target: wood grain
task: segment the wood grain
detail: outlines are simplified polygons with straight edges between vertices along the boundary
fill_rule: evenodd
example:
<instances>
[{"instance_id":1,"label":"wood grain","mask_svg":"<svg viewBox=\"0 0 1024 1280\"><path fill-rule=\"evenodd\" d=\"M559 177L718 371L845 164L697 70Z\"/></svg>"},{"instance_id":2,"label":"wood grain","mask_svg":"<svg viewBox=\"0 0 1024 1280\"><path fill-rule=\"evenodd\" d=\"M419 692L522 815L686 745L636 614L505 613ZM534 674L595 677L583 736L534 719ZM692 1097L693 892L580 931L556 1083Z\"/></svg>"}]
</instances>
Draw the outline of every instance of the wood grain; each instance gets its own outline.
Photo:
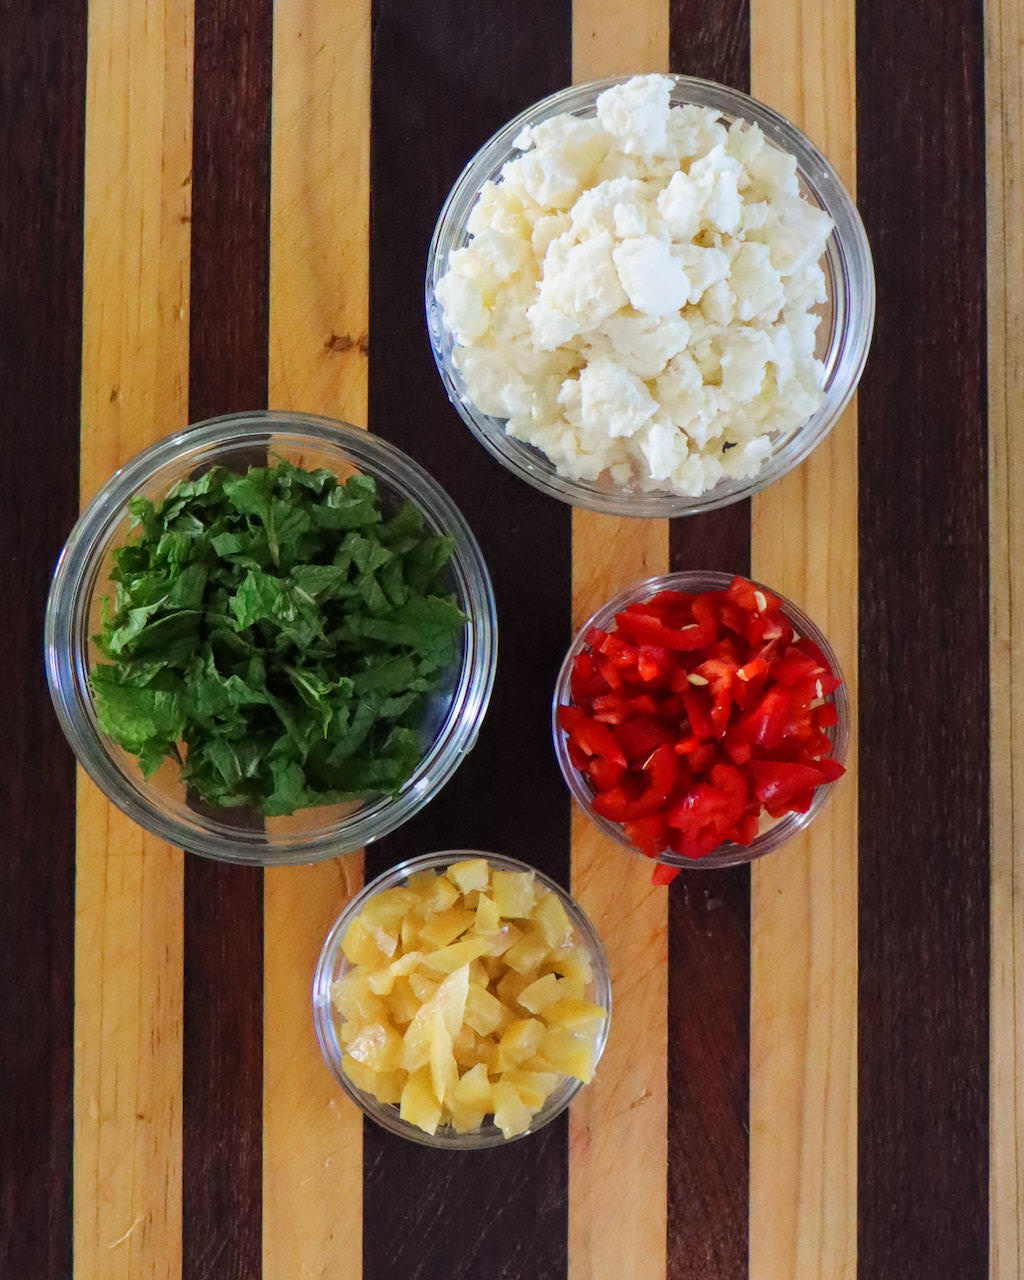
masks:
<instances>
[{"instance_id":1,"label":"wood grain","mask_svg":"<svg viewBox=\"0 0 1024 1280\"><path fill-rule=\"evenodd\" d=\"M858 193L875 260L879 299L874 345L860 393L860 697L859 1266L864 1276L985 1275L988 1267L988 1169L990 786L986 391L985 387L984 120L981 5L971 3L889 5L857 0ZM955 655L955 679L942 676L949 655Z\"/></svg>"},{"instance_id":2,"label":"wood grain","mask_svg":"<svg viewBox=\"0 0 1024 1280\"><path fill-rule=\"evenodd\" d=\"M262 874L257 870L189 858L185 876L185 950L183 1092L183 1275L186 1280L241 1280L259 1274L261 1262L262 1018ZM266 404L268 331L270 103L272 56L272 7L267 1L248 5L237 0L201 0L196 4L189 413L191 421Z\"/></svg>"},{"instance_id":3,"label":"wood grain","mask_svg":"<svg viewBox=\"0 0 1024 1280\"><path fill-rule=\"evenodd\" d=\"M183 855L147 834L112 805L79 770L75 953L75 1275L85 1277L177 1276L181 1268L181 1122L183 914ZM150 2L125 14L119 5L98 2L90 5L86 135L83 334L80 487L85 500L132 454L187 422L193 15L191 7Z\"/></svg>"},{"instance_id":4,"label":"wood grain","mask_svg":"<svg viewBox=\"0 0 1024 1280\"><path fill-rule=\"evenodd\" d=\"M704 1280L746 1277L748 1266L749 1172L750 869L743 866L711 872L699 868L682 874L669 901L669 1128L668 1228L669 1274L674 1280L699 1276ZM670 53L672 71L703 77L749 92L750 72L750 17L748 0L735 0L710 6L691 0L671 0ZM670 563L672 570L709 569L746 574L750 566L750 502L745 501L708 513L671 522ZM714 1152L714 1159L705 1164L692 1158L695 1151Z\"/></svg>"},{"instance_id":5,"label":"wood grain","mask_svg":"<svg viewBox=\"0 0 1024 1280\"><path fill-rule=\"evenodd\" d=\"M1024 1272L1024 1109L1019 1085L1024 1066L1024 1021L1020 1012L1024 923L1024 679L1021 672L1024 586L1024 468L1013 438L1016 408L1024 402L1024 372L1019 355L1024 349L1024 200L1020 178L1024 168L1024 82L1019 54L1024 42L1024 10L1018 0L994 0L985 8L988 297L988 412L989 448L991 776L992 793L990 1142L990 1276L995 1280L1013 1280Z\"/></svg>"},{"instance_id":6,"label":"wood grain","mask_svg":"<svg viewBox=\"0 0 1024 1280\"><path fill-rule=\"evenodd\" d=\"M480 542L492 576L498 608L500 653L494 695L476 745L446 788L409 823L365 852L368 878L410 853L471 846L520 856L568 884L568 796L553 764L548 723L550 689L569 638L569 512L508 474L476 443L446 400L426 342L422 286L428 244L445 194L467 160L492 133L525 105L567 84L570 76L570 7L565 1L534 0L512 7L490 0L473 6L438 0L424 23L414 8L378 3L373 7L369 426L423 463L455 499ZM377 1280L400 1275L421 1280L475 1280L476 1276L557 1278L566 1273L567 1127L564 1117L528 1140L487 1152L441 1153L412 1146L369 1124L364 1135L364 1274ZM395 1231L395 1204L402 1204L408 1230Z\"/></svg>"},{"instance_id":7,"label":"wood grain","mask_svg":"<svg viewBox=\"0 0 1024 1280\"><path fill-rule=\"evenodd\" d=\"M370 3L328 7L306 0L290 0L275 5L271 187L269 403L275 408L319 413L365 426L367 397ZM263 1274L266 1280L335 1274L359 1280L362 1251L362 1118L325 1067L311 1027L310 990L315 961L332 920L362 883L361 853L304 867L268 868L264 879Z\"/></svg>"},{"instance_id":8,"label":"wood grain","mask_svg":"<svg viewBox=\"0 0 1024 1280\"><path fill-rule=\"evenodd\" d=\"M752 867L750 1273L756 1280L784 1275L854 1276L856 1272L857 830L856 749L847 756L848 775L805 835ZM857 442L855 410L851 409L805 463L753 499L751 571L808 610L835 647L854 708L857 689ZM817 8L797 7L771 0L751 0L751 84L753 94L795 121L829 158L852 193L855 185L856 137L852 0L834 0Z\"/></svg>"},{"instance_id":9,"label":"wood grain","mask_svg":"<svg viewBox=\"0 0 1024 1280\"><path fill-rule=\"evenodd\" d=\"M615 1277L628 1273L637 1280L663 1276L666 1264L667 976L667 893L650 885L650 866L605 837L574 806L572 828L572 888L605 944L613 983L614 1005L611 1033L595 1080L573 1104L570 1116L569 1274L575 1277ZM572 583L574 628L614 593L630 583L668 568L668 526L665 520L628 520L575 509L572 516ZM651 0L626 8L600 0L575 0L573 7L573 80L582 81L608 75L665 70L668 62L668 7L664 0Z\"/></svg>"},{"instance_id":10,"label":"wood grain","mask_svg":"<svg viewBox=\"0 0 1024 1280\"><path fill-rule=\"evenodd\" d=\"M57 6L6 6L0 54L0 246L0 309L5 317L0 375L7 463L0 473L0 562L5 568L4 661L0 669L4 732L0 740L0 800L4 815L4 852L0 862L0 996L3 1012L0 1058L3 1097L0 1127L0 1272L12 1275L68 1276L72 1263L72 1139L74 868L74 766L48 700L43 673L40 629L52 567L77 513L77 428L81 358L81 277L86 56L86 17L83 3Z\"/></svg>"}]
</instances>

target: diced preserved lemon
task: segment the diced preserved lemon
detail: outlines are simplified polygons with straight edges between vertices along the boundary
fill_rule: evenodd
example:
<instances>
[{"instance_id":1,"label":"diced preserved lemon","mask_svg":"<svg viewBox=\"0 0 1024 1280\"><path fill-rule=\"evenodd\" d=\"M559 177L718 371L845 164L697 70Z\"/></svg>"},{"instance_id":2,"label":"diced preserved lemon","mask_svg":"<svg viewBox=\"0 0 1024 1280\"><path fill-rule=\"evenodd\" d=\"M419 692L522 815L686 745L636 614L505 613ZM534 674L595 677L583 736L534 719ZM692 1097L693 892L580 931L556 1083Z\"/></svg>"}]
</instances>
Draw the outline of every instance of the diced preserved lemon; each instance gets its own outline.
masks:
<instances>
[{"instance_id":1,"label":"diced preserved lemon","mask_svg":"<svg viewBox=\"0 0 1024 1280\"><path fill-rule=\"evenodd\" d=\"M415 995L421 1002L425 1002L431 998L437 989L439 982L417 970L408 976L410 985Z\"/></svg>"},{"instance_id":2,"label":"diced preserved lemon","mask_svg":"<svg viewBox=\"0 0 1024 1280\"><path fill-rule=\"evenodd\" d=\"M588 959L580 948L551 954L543 967L558 974L563 978L562 992L563 997L583 998L587 987L593 978Z\"/></svg>"},{"instance_id":3,"label":"diced preserved lemon","mask_svg":"<svg viewBox=\"0 0 1024 1280\"><path fill-rule=\"evenodd\" d=\"M493 899L482 893L478 899L475 918L473 927L475 932L483 934L493 933L499 930L501 923L501 916L497 906Z\"/></svg>"},{"instance_id":4,"label":"diced preserved lemon","mask_svg":"<svg viewBox=\"0 0 1024 1280\"><path fill-rule=\"evenodd\" d=\"M478 1063L477 1047L479 1038L468 1024L465 1022L453 1038L452 1049L456 1061L463 1070L467 1070Z\"/></svg>"},{"instance_id":5,"label":"diced preserved lemon","mask_svg":"<svg viewBox=\"0 0 1024 1280\"><path fill-rule=\"evenodd\" d=\"M410 1023L403 1038L401 1067L412 1072L430 1060L430 1026L435 1012L440 1013L450 1036L454 1035L462 1025L469 986L467 965L447 977L421 1006ZM414 985L416 975L409 980Z\"/></svg>"},{"instance_id":6,"label":"diced preserved lemon","mask_svg":"<svg viewBox=\"0 0 1024 1280\"><path fill-rule=\"evenodd\" d=\"M532 873L507 871L495 869L492 876L491 895L497 906L502 917L509 918L527 918L531 914L536 896L534 877Z\"/></svg>"},{"instance_id":7,"label":"diced preserved lemon","mask_svg":"<svg viewBox=\"0 0 1024 1280\"><path fill-rule=\"evenodd\" d=\"M361 1062L375 1072L383 1072L392 1071L398 1068L403 1041L396 1029L386 1024L364 1024L357 1033L347 1044L347 1052L350 1057Z\"/></svg>"},{"instance_id":8,"label":"diced preserved lemon","mask_svg":"<svg viewBox=\"0 0 1024 1280\"><path fill-rule=\"evenodd\" d=\"M392 966L386 966L366 973L367 983L371 991L377 996L388 996L393 988L395 977Z\"/></svg>"},{"instance_id":9,"label":"diced preserved lemon","mask_svg":"<svg viewBox=\"0 0 1024 1280\"><path fill-rule=\"evenodd\" d=\"M448 1106L451 1127L459 1134L472 1132L480 1128L487 1112L476 1108L464 1106L453 1100Z\"/></svg>"},{"instance_id":10,"label":"diced preserved lemon","mask_svg":"<svg viewBox=\"0 0 1024 1280\"><path fill-rule=\"evenodd\" d=\"M518 1065L536 1054L546 1034L545 1026L538 1019L518 1019L510 1023L501 1034L499 1041L498 1067L502 1070Z\"/></svg>"},{"instance_id":11,"label":"diced preserved lemon","mask_svg":"<svg viewBox=\"0 0 1024 1280\"><path fill-rule=\"evenodd\" d=\"M464 1016L466 1024L479 1035L486 1036L511 1021L512 1016L498 998L482 987L471 984L468 990Z\"/></svg>"},{"instance_id":12,"label":"diced preserved lemon","mask_svg":"<svg viewBox=\"0 0 1024 1280\"><path fill-rule=\"evenodd\" d=\"M560 993L558 980L554 974L549 973L544 975L524 988L518 995L518 1002L525 1008L533 1013L539 1013L550 1005L558 1001Z\"/></svg>"},{"instance_id":13,"label":"diced preserved lemon","mask_svg":"<svg viewBox=\"0 0 1024 1280\"><path fill-rule=\"evenodd\" d=\"M400 1099L400 1117L430 1134L434 1134L441 1119L441 1107L434 1094L429 1066L424 1065L410 1075L402 1091Z\"/></svg>"},{"instance_id":14,"label":"diced preserved lemon","mask_svg":"<svg viewBox=\"0 0 1024 1280\"><path fill-rule=\"evenodd\" d=\"M513 1084L525 1105L535 1112L540 1109L563 1077L555 1071L530 1070L523 1067L515 1067L505 1072L502 1077L503 1081Z\"/></svg>"},{"instance_id":15,"label":"diced preserved lemon","mask_svg":"<svg viewBox=\"0 0 1024 1280\"><path fill-rule=\"evenodd\" d=\"M428 870L417 874L409 879L409 887L414 889L420 897L425 910L431 912L441 912L454 905L459 899L459 889L443 874Z\"/></svg>"},{"instance_id":16,"label":"diced preserved lemon","mask_svg":"<svg viewBox=\"0 0 1024 1280\"><path fill-rule=\"evenodd\" d=\"M430 916L421 927L420 934L422 941L434 948L441 948L445 947L474 924L477 913L454 906L444 911Z\"/></svg>"},{"instance_id":17,"label":"diced preserved lemon","mask_svg":"<svg viewBox=\"0 0 1024 1280\"><path fill-rule=\"evenodd\" d=\"M504 953L504 961L519 974L534 976L547 955L549 948L539 930L530 930Z\"/></svg>"},{"instance_id":18,"label":"diced preserved lemon","mask_svg":"<svg viewBox=\"0 0 1024 1280\"><path fill-rule=\"evenodd\" d=\"M418 901L418 895L407 888L397 887L378 892L371 897L361 911L359 917L365 925L378 927L391 934L396 934L404 917L415 907Z\"/></svg>"},{"instance_id":19,"label":"diced preserved lemon","mask_svg":"<svg viewBox=\"0 0 1024 1280\"><path fill-rule=\"evenodd\" d=\"M570 998L558 1000L544 1009L544 1018L549 1026L561 1026L575 1032L586 1032L599 1030L605 1019L605 1011L599 1006L584 1000Z\"/></svg>"},{"instance_id":20,"label":"diced preserved lemon","mask_svg":"<svg viewBox=\"0 0 1024 1280\"><path fill-rule=\"evenodd\" d=\"M393 954L396 946L392 946L390 952L383 949L378 943L375 933L379 935L380 931L366 925L358 916L350 925L342 942L342 951L352 965L365 965L376 968ZM391 939L396 945L398 939Z\"/></svg>"},{"instance_id":21,"label":"diced preserved lemon","mask_svg":"<svg viewBox=\"0 0 1024 1280\"><path fill-rule=\"evenodd\" d=\"M352 971L334 982L331 987L331 998L334 1006L344 1019L359 1024L387 1021L387 1010L382 1000L372 992L367 979L356 971Z\"/></svg>"},{"instance_id":22,"label":"diced preserved lemon","mask_svg":"<svg viewBox=\"0 0 1024 1280\"><path fill-rule=\"evenodd\" d=\"M391 963L390 968L392 972L396 977L409 975L419 967L423 959L423 951L408 951Z\"/></svg>"},{"instance_id":23,"label":"diced preserved lemon","mask_svg":"<svg viewBox=\"0 0 1024 1280\"><path fill-rule=\"evenodd\" d=\"M384 1105L398 1104L407 1077L405 1071L376 1072L357 1060L344 1055L342 1061L342 1066L345 1074L356 1087L375 1096Z\"/></svg>"},{"instance_id":24,"label":"diced preserved lemon","mask_svg":"<svg viewBox=\"0 0 1024 1280\"><path fill-rule=\"evenodd\" d=\"M387 1007L391 1022L398 1027L409 1023L418 1011L421 1005L421 1001L413 991L408 978L404 977L397 977L387 1001Z\"/></svg>"},{"instance_id":25,"label":"diced preserved lemon","mask_svg":"<svg viewBox=\"0 0 1024 1280\"><path fill-rule=\"evenodd\" d=\"M486 933L480 932L473 934L487 941L487 950L484 954L493 957L501 957L522 938L523 932L515 925L505 921L498 929ZM503 965L501 971L507 966Z\"/></svg>"},{"instance_id":26,"label":"diced preserved lemon","mask_svg":"<svg viewBox=\"0 0 1024 1280\"><path fill-rule=\"evenodd\" d=\"M481 1038L478 1042L477 1048L479 1063L485 1067L489 1074L496 1074L499 1048L497 1041L493 1036Z\"/></svg>"},{"instance_id":27,"label":"diced preserved lemon","mask_svg":"<svg viewBox=\"0 0 1024 1280\"><path fill-rule=\"evenodd\" d=\"M539 1046L541 1055L555 1068L563 1074L573 1076L587 1084L592 1078L594 1066L594 1044L592 1039L586 1039L576 1035L562 1027L555 1027L546 1031Z\"/></svg>"},{"instance_id":28,"label":"diced preserved lemon","mask_svg":"<svg viewBox=\"0 0 1024 1280\"><path fill-rule=\"evenodd\" d=\"M450 1098L459 1079L458 1067L454 1056L452 1035L445 1024L444 1016L440 1008L436 1008L431 1017L429 1029L429 1062L432 1086L437 1100L443 1105Z\"/></svg>"},{"instance_id":29,"label":"diced preserved lemon","mask_svg":"<svg viewBox=\"0 0 1024 1280\"><path fill-rule=\"evenodd\" d=\"M474 890L485 891L489 888L490 874L490 866L484 858L464 860L453 864L447 868L446 875L457 887L462 894L466 894Z\"/></svg>"},{"instance_id":30,"label":"diced preserved lemon","mask_svg":"<svg viewBox=\"0 0 1024 1280\"><path fill-rule=\"evenodd\" d=\"M480 1063L466 1071L459 1080L454 1090L453 1098L456 1103L468 1107L479 1107L481 1111L481 1118L492 1109L492 1088L485 1065Z\"/></svg>"},{"instance_id":31,"label":"diced preserved lemon","mask_svg":"<svg viewBox=\"0 0 1024 1280\"><path fill-rule=\"evenodd\" d=\"M440 973L450 973L469 964L473 960L482 955L487 948L487 941L475 935L432 952L424 953L423 964L427 967Z\"/></svg>"},{"instance_id":32,"label":"diced preserved lemon","mask_svg":"<svg viewBox=\"0 0 1024 1280\"><path fill-rule=\"evenodd\" d=\"M432 1134L444 1123L463 1133L478 1129L490 1113L506 1138L523 1132L567 1074L587 1081L593 1072L596 1043L606 1014L585 998L591 984L590 963L556 894L538 887L533 874L492 870L484 859L467 859L438 874L430 870L414 874L405 886L372 897L346 931L342 949L353 968L331 986L332 1001L341 1016L342 1067L353 1084L389 1105L398 1104L402 1118Z\"/></svg>"},{"instance_id":33,"label":"diced preserved lemon","mask_svg":"<svg viewBox=\"0 0 1024 1280\"><path fill-rule=\"evenodd\" d=\"M505 1137L510 1138L527 1130L533 1117L533 1113L523 1102L516 1088L511 1084L499 1080L492 1086L492 1095L494 1107L494 1121Z\"/></svg>"},{"instance_id":34,"label":"diced preserved lemon","mask_svg":"<svg viewBox=\"0 0 1024 1280\"><path fill-rule=\"evenodd\" d=\"M517 1004L519 993L533 981L532 974L521 974L509 968L496 984L495 989L498 996L505 1005L511 1007Z\"/></svg>"},{"instance_id":35,"label":"diced preserved lemon","mask_svg":"<svg viewBox=\"0 0 1024 1280\"><path fill-rule=\"evenodd\" d=\"M571 942L573 930L568 916L562 904L555 894L549 890L542 892L532 917L540 926L543 935L549 947L565 947Z\"/></svg>"}]
</instances>

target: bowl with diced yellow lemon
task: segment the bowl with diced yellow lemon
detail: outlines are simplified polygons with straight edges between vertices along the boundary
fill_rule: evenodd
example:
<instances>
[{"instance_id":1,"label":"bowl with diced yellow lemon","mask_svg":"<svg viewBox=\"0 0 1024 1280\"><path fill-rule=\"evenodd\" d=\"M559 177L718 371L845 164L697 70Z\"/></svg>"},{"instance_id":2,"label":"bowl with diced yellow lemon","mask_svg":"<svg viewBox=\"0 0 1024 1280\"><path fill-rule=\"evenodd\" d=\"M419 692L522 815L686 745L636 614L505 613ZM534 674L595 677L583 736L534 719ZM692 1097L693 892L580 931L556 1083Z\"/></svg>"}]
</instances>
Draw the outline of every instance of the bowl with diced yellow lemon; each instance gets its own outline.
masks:
<instances>
[{"instance_id":1,"label":"bowl with diced yellow lemon","mask_svg":"<svg viewBox=\"0 0 1024 1280\"><path fill-rule=\"evenodd\" d=\"M496 1146L537 1131L565 1109L579 1090L592 1079L609 1033L612 990L605 952L591 923L567 891L539 871L516 859L472 849L427 854L396 866L369 884L342 912L324 943L314 978L313 1001L316 1030L325 1059L347 1094L367 1115L393 1133L432 1147L459 1149Z\"/></svg>"}]
</instances>

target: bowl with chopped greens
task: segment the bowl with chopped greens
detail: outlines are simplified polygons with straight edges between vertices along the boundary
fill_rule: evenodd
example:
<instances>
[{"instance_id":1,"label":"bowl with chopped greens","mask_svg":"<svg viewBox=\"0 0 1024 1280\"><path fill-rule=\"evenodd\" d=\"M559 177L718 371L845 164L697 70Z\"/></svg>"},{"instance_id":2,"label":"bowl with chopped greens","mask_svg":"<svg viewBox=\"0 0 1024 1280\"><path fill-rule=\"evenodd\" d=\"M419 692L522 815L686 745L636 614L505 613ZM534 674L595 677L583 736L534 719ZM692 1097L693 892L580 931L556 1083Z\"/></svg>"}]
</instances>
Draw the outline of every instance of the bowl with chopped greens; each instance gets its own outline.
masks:
<instances>
[{"instance_id":1,"label":"bowl with chopped greens","mask_svg":"<svg viewBox=\"0 0 1024 1280\"><path fill-rule=\"evenodd\" d=\"M496 615L488 571L474 536L453 502L423 468L387 442L346 424L306 415L260 412L213 419L165 438L139 454L113 476L84 510L58 561L47 607L44 654L51 695L64 731L81 764L110 799L138 823L172 844L216 859L253 864L309 862L360 847L398 827L437 794L474 743L490 697L496 661Z\"/></svg>"}]
</instances>

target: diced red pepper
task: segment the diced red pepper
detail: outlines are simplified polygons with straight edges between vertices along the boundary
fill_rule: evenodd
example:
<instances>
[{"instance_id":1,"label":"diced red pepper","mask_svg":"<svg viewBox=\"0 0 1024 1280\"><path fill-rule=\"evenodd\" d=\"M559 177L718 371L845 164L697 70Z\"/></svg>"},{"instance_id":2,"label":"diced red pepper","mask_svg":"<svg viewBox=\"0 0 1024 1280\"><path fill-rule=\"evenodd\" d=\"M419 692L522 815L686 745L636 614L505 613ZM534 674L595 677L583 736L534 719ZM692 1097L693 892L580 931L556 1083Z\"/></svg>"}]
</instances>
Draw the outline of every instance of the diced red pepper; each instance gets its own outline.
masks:
<instances>
[{"instance_id":1,"label":"diced red pepper","mask_svg":"<svg viewBox=\"0 0 1024 1280\"><path fill-rule=\"evenodd\" d=\"M747 612L769 613L779 610L781 606L781 599L761 586L737 576L732 581L726 591L726 596L728 600Z\"/></svg>"},{"instance_id":2,"label":"diced red pepper","mask_svg":"<svg viewBox=\"0 0 1024 1280\"><path fill-rule=\"evenodd\" d=\"M792 645L787 647L784 655L773 664L772 671L773 678L780 684L787 686L814 678L823 673L823 668L811 657Z\"/></svg>"},{"instance_id":3,"label":"diced red pepper","mask_svg":"<svg viewBox=\"0 0 1024 1280\"><path fill-rule=\"evenodd\" d=\"M678 662L667 647L652 645L639 645L637 652L637 673L641 681L646 685L655 685L660 688L666 686Z\"/></svg>"},{"instance_id":4,"label":"diced red pepper","mask_svg":"<svg viewBox=\"0 0 1024 1280\"><path fill-rule=\"evenodd\" d=\"M817 788L840 777L844 768L831 757L832 744L827 731L839 721L835 703L821 701L839 685L817 645L795 634L775 594L743 579L734 579L727 590L695 594L665 590L618 613L613 629L591 628L584 639L590 647L575 658L569 684L576 705L558 711L570 760L586 776L594 792L594 811L623 825L627 840L654 859L666 846L689 858L704 857L726 841L747 845L758 837L761 813L776 817L808 809ZM669 883L676 871L657 864L655 883Z\"/></svg>"},{"instance_id":5,"label":"diced red pepper","mask_svg":"<svg viewBox=\"0 0 1024 1280\"><path fill-rule=\"evenodd\" d=\"M637 651L635 647L626 643L621 637L613 633L605 636L599 647L599 652L608 659L617 668L624 669L635 667L637 660Z\"/></svg>"},{"instance_id":6,"label":"diced red pepper","mask_svg":"<svg viewBox=\"0 0 1024 1280\"><path fill-rule=\"evenodd\" d=\"M701 687L688 684L682 691L682 698L692 734L702 740L707 740L718 736L711 718L710 699Z\"/></svg>"},{"instance_id":7,"label":"diced red pepper","mask_svg":"<svg viewBox=\"0 0 1024 1280\"><path fill-rule=\"evenodd\" d=\"M626 766L615 761L599 756L594 756L587 759L584 770L588 775L597 791L606 791L618 784L624 774Z\"/></svg>"},{"instance_id":8,"label":"diced red pepper","mask_svg":"<svg viewBox=\"0 0 1024 1280\"><path fill-rule=\"evenodd\" d=\"M630 841L648 857L654 858L666 847L668 830L665 816L662 812L645 817L628 820L624 823L625 834Z\"/></svg>"},{"instance_id":9,"label":"diced red pepper","mask_svg":"<svg viewBox=\"0 0 1024 1280\"><path fill-rule=\"evenodd\" d=\"M579 749L589 756L598 755L625 765L626 759L612 732L605 726L593 719L579 708L570 706L561 706L558 710L559 723Z\"/></svg>"},{"instance_id":10,"label":"diced red pepper","mask_svg":"<svg viewBox=\"0 0 1024 1280\"><path fill-rule=\"evenodd\" d=\"M830 757L824 757L815 761L815 765L823 776L825 782L833 782L846 773L845 766Z\"/></svg>"},{"instance_id":11,"label":"diced red pepper","mask_svg":"<svg viewBox=\"0 0 1024 1280\"><path fill-rule=\"evenodd\" d=\"M631 696L623 691L613 691L593 698L591 704L594 718L606 724L619 725L641 714L654 716L659 709L653 697L649 693Z\"/></svg>"},{"instance_id":12,"label":"diced red pepper","mask_svg":"<svg viewBox=\"0 0 1024 1280\"><path fill-rule=\"evenodd\" d=\"M612 660L600 654L596 660L598 671L609 689L616 690L622 690L627 685L623 673Z\"/></svg>"},{"instance_id":13,"label":"diced red pepper","mask_svg":"<svg viewBox=\"0 0 1024 1280\"><path fill-rule=\"evenodd\" d=\"M648 614L626 612L618 615L617 622L619 629L637 644L661 647L674 651L689 651L701 648L706 642L705 634L698 623L690 623L680 630L668 625L660 619Z\"/></svg>"},{"instance_id":14,"label":"diced red pepper","mask_svg":"<svg viewBox=\"0 0 1024 1280\"><path fill-rule=\"evenodd\" d=\"M769 760L751 760L749 767L754 786L754 793L762 803L775 805L786 804L797 794L820 785L825 780L821 771L813 765Z\"/></svg>"},{"instance_id":15,"label":"diced red pepper","mask_svg":"<svg viewBox=\"0 0 1024 1280\"><path fill-rule=\"evenodd\" d=\"M669 730L650 715L639 715L616 728L615 734L621 751L631 763L642 764L658 746L669 740Z\"/></svg>"},{"instance_id":16,"label":"diced red pepper","mask_svg":"<svg viewBox=\"0 0 1024 1280\"><path fill-rule=\"evenodd\" d=\"M680 872L680 868L676 867L672 867L662 863L658 863L653 870L651 880L652 884L659 885L667 885L673 882Z\"/></svg>"},{"instance_id":17,"label":"diced red pepper","mask_svg":"<svg viewBox=\"0 0 1024 1280\"><path fill-rule=\"evenodd\" d=\"M571 739L567 739L566 743L568 756L574 767L579 770L586 770L590 757L577 746Z\"/></svg>"},{"instance_id":18,"label":"diced red pepper","mask_svg":"<svg viewBox=\"0 0 1024 1280\"><path fill-rule=\"evenodd\" d=\"M789 693L777 687L773 687L766 692L758 704L736 727L738 735L757 745L770 748L778 745L782 740L787 726L791 721L793 700Z\"/></svg>"},{"instance_id":19,"label":"diced red pepper","mask_svg":"<svg viewBox=\"0 0 1024 1280\"><path fill-rule=\"evenodd\" d=\"M824 730L837 724L839 720L838 708L832 703L826 703L814 709L814 721L817 728Z\"/></svg>"},{"instance_id":20,"label":"diced red pepper","mask_svg":"<svg viewBox=\"0 0 1024 1280\"><path fill-rule=\"evenodd\" d=\"M607 692L608 686L598 669L596 661L591 653L586 651L579 654L574 660L570 683L571 694L577 704L582 705L590 698Z\"/></svg>"}]
</instances>

